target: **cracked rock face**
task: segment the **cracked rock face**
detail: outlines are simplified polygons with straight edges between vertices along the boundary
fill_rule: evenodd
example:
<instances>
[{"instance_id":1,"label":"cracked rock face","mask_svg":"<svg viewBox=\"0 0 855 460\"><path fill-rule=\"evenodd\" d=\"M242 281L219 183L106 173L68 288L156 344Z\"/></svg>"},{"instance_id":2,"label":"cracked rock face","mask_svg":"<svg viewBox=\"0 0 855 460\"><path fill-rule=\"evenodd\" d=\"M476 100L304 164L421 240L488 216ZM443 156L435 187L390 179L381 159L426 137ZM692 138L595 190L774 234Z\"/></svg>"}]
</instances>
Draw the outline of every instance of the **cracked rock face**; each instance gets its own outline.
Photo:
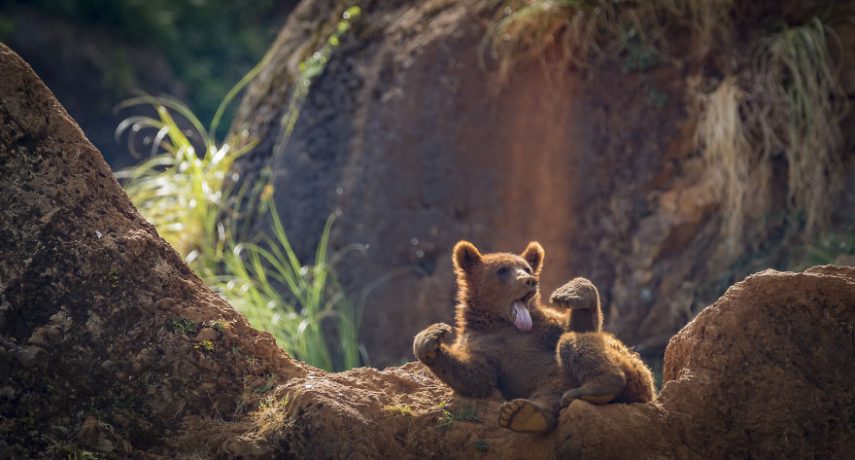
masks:
<instances>
[{"instance_id":1,"label":"cracked rock face","mask_svg":"<svg viewBox=\"0 0 855 460\"><path fill-rule=\"evenodd\" d=\"M295 361L275 346L272 338L249 327L245 319L204 285L132 207L101 157L26 64L5 46L0 45L0 252L0 458L64 458L74 453L95 452L117 458L429 458L730 458L845 458L855 444L855 365L855 268L818 266L801 273L765 271L734 285L671 340L665 358L664 388L655 403L596 406L577 400L562 412L558 429L546 436L515 434L496 426L501 401L460 399L418 363L383 369L361 368L338 374L325 373ZM213 348L196 346L203 340L213 342Z\"/></svg>"},{"instance_id":2,"label":"cracked rock face","mask_svg":"<svg viewBox=\"0 0 855 460\"><path fill-rule=\"evenodd\" d=\"M722 198L696 143L697 114L690 80L709 74L708 62L688 55L643 71L626 71L622 55L596 69L545 72L540 60L526 61L514 69L504 87L497 87L489 60L482 62L482 43L494 13L484 0L360 1L362 11L309 90L292 133L282 129L301 62L318 50L342 15L343 3L333 0L306 0L293 12L272 48L270 64L248 88L232 128L259 143L253 152L236 161L236 171L249 182L270 171L275 189L274 198L292 244L304 259L310 260L327 216L341 209L331 236L332 249L351 251L335 265L343 285L356 299L366 299L360 334L373 366L393 365L408 357L412 338L420 329L452 315L455 291L449 254L456 241L467 238L488 251L521 251L529 240L539 240L547 250L542 290L548 293L576 275L588 277L601 289L609 329L647 356L658 360L669 338L702 308L715 300L728 285L751 271L737 266L741 252L728 253L728 241L720 234ZM855 184L855 156L849 155L849 184ZM762 265L782 266L772 254ZM364 252L352 252L353 244L366 245ZM677 30L674 44L686 40ZM755 18L744 27L761 27ZM778 231L770 217L770 235ZM781 247L784 256L797 248Z\"/></svg>"}]
</instances>

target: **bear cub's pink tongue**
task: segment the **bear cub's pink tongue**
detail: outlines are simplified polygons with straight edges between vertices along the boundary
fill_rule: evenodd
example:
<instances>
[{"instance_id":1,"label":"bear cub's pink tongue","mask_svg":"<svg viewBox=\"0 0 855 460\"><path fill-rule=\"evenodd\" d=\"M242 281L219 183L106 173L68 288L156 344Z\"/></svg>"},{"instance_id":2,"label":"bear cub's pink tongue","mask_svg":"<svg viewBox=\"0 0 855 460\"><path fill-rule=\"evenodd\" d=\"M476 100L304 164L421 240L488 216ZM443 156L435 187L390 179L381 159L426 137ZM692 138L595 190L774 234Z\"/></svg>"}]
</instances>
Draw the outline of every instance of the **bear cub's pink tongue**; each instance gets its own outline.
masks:
<instances>
[{"instance_id":1,"label":"bear cub's pink tongue","mask_svg":"<svg viewBox=\"0 0 855 460\"><path fill-rule=\"evenodd\" d=\"M531 315L525 305L521 301L517 301L512 304L512 315L514 319L514 324L516 328L522 331L530 331L533 326Z\"/></svg>"}]
</instances>

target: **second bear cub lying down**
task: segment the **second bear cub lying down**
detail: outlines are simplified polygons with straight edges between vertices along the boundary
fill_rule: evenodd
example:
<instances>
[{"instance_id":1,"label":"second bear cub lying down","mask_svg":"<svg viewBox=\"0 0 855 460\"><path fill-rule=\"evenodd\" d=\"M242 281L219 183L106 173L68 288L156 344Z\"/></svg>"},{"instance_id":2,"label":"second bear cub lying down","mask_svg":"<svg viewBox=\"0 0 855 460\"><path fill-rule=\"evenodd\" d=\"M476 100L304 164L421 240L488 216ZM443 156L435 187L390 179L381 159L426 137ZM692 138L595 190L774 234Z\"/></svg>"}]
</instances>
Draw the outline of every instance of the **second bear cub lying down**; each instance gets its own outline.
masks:
<instances>
[{"instance_id":1,"label":"second bear cub lying down","mask_svg":"<svg viewBox=\"0 0 855 460\"><path fill-rule=\"evenodd\" d=\"M538 284L545 252L538 243L532 241L521 255L502 253L482 255L470 242L459 242L453 250L453 261L458 283L458 300L454 340L451 327L444 323L433 324L419 333L414 339L414 354L440 379L462 396L484 399L497 389L507 401L500 411L499 424L515 431L528 432L549 432L556 426L560 408L577 399L599 404L614 402L648 402L654 398L652 375L638 356L609 334L601 332L602 316L598 292L590 280L576 278L554 292L550 301L558 308L540 304Z\"/></svg>"}]
</instances>

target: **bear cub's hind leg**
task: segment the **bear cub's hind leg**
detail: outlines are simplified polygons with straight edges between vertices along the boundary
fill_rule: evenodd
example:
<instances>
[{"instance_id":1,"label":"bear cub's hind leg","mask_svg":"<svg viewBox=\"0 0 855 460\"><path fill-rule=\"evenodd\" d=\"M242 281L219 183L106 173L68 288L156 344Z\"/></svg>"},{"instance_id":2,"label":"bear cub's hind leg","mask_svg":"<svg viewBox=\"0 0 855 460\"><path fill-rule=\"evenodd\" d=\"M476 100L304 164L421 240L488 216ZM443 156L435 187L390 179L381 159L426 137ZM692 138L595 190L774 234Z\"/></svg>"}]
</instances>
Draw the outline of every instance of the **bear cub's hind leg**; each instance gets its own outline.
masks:
<instances>
[{"instance_id":1,"label":"bear cub's hind leg","mask_svg":"<svg viewBox=\"0 0 855 460\"><path fill-rule=\"evenodd\" d=\"M626 380L622 372L620 373L605 373L592 378L579 387L570 389L564 393L561 399L561 407L566 407L576 399L580 399L593 404L606 404L611 402L618 398L623 391L626 384Z\"/></svg>"}]
</instances>

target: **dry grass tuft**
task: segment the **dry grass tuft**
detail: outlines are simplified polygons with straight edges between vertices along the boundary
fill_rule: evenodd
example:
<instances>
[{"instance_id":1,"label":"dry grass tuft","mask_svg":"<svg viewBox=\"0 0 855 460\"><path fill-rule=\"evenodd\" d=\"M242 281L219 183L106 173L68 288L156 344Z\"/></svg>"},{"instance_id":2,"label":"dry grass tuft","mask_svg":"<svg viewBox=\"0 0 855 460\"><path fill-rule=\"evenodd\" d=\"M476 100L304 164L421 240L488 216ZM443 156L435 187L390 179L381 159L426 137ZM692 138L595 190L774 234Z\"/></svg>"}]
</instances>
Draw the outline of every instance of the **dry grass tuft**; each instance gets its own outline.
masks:
<instances>
[{"instance_id":1,"label":"dry grass tuft","mask_svg":"<svg viewBox=\"0 0 855 460\"><path fill-rule=\"evenodd\" d=\"M833 34L816 18L803 25L789 28L762 38L755 51L755 66L739 78L727 77L710 95L701 95L701 114L696 132L697 142L721 190L724 213L723 230L733 249L737 249L742 238L753 230L749 218L758 218L771 207L772 165L775 158L784 156L787 168L787 206L790 212L804 218L804 234L808 239L826 227L843 183L841 118L846 110L846 98L837 76L829 39Z\"/></svg>"},{"instance_id":2,"label":"dry grass tuft","mask_svg":"<svg viewBox=\"0 0 855 460\"><path fill-rule=\"evenodd\" d=\"M632 7L620 7L616 2L605 0L511 0L498 3L502 6L494 26L489 30L482 46L483 52L495 59L499 66L499 80L504 82L516 63L526 58L536 58L544 62L544 56L551 54L560 69L570 64L585 68L594 59L619 53L629 40L640 40L647 41L645 24L651 19L647 16L654 11L645 5L653 4L644 1L634 2Z\"/></svg>"},{"instance_id":3,"label":"dry grass tuft","mask_svg":"<svg viewBox=\"0 0 855 460\"><path fill-rule=\"evenodd\" d=\"M768 199L766 183L768 174L752 167L752 150L740 112L745 96L733 77L728 77L710 95L700 95L701 112L696 131L696 140L720 193L724 208L728 210L724 215L723 225L731 250L735 250L739 245L745 220L744 215L751 209L763 209ZM768 162L759 161L757 166L767 169ZM753 198L756 206L749 206L748 201ZM762 180L757 181L758 174Z\"/></svg>"},{"instance_id":4,"label":"dry grass tuft","mask_svg":"<svg viewBox=\"0 0 855 460\"><path fill-rule=\"evenodd\" d=\"M784 154L788 167L788 204L792 210L805 214L805 234L812 235L828 224L833 206L832 197L838 196L843 184L842 151L843 143L840 121L846 110L847 97L839 81L831 46L836 37L819 19L815 18L804 25L788 28L763 40L757 55L751 98L745 108L747 124L755 131L766 158Z\"/></svg>"},{"instance_id":5,"label":"dry grass tuft","mask_svg":"<svg viewBox=\"0 0 855 460\"><path fill-rule=\"evenodd\" d=\"M636 49L647 49L659 54L668 54L670 45L666 32L673 26L688 30L692 40L692 49L702 54L707 51L711 42L724 40L729 34L728 15L734 0L500 0L496 2L498 12L494 25L487 33L482 50L498 62L500 76L506 76L517 62L528 57L542 58L549 51L554 53L554 60L560 67L569 63L583 68L603 58L635 53Z\"/></svg>"}]
</instances>

